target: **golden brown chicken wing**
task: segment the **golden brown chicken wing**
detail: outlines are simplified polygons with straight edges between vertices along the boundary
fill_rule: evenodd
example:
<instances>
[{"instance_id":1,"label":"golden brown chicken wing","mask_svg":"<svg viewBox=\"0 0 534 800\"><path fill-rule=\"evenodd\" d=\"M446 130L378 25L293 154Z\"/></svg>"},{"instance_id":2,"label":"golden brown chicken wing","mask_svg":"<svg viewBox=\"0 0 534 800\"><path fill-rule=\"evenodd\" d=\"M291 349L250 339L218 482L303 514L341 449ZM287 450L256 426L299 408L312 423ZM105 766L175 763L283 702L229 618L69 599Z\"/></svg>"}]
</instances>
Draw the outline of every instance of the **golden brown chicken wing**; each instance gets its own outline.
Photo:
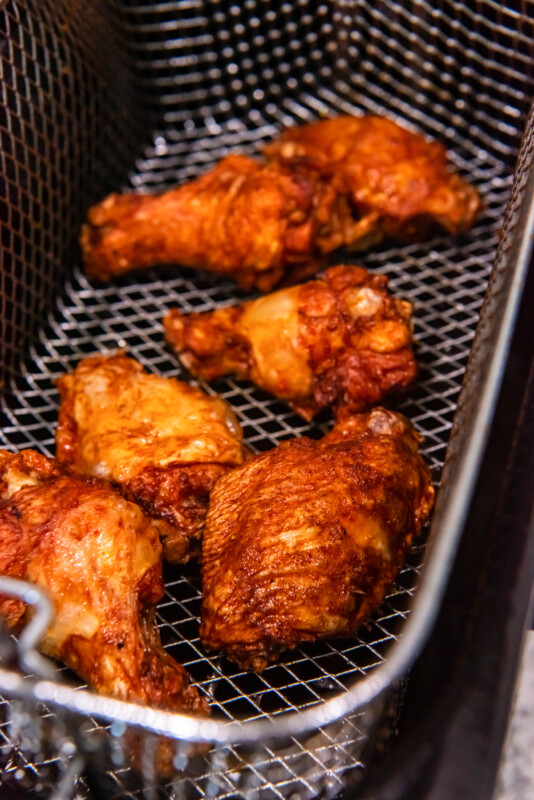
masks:
<instances>
[{"instance_id":1,"label":"golden brown chicken wing","mask_svg":"<svg viewBox=\"0 0 534 800\"><path fill-rule=\"evenodd\" d=\"M381 602L401 567L408 547L428 516L433 500L430 472L417 450L421 439L404 417L381 408L345 419L320 441L297 437L245 463L221 479L213 491L203 539L202 567L203 589L201 639L207 648L220 650L243 668L263 669L281 650L325 636L351 636Z\"/></svg>"},{"instance_id":2,"label":"golden brown chicken wing","mask_svg":"<svg viewBox=\"0 0 534 800\"><path fill-rule=\"evenodd\" d=\"M388 394L404 390L414 379L418 368L411 347L410 303L395 298L386 291L388 280L384 275L371 275L358 266L339 266L328 269L323 277L237 306L220 308L210 312L185 315L174 309L164 318L165 336L185 366L195 375L207 380L229 373L250 379L263 389L289 402L308 421L322 408L332 405L339 415L354 413L380 401Z\"/></svg>"},{"instance_id":3,"label":"golden brown chicken wing","mask_svg":"<svg viewBox=\"0 0 534 800\"><path fill-rule=\"evenodd\" d=\"M268 159L277 163L293 164L301 160L316 167L331 170L337 180L337 192L349 194L355 223L350 235L352 240L343 243L353 249L367 248L385 236L403 240L421 240L434 230L440 228L452 233L469 230L480 207L479 194L456 174L449 172L445 147L441 143L427 140L420 135L409 131L390 120L374 116L351 117L345 116L285 130L279 138L265 148L264 153Z\"/></svg>"},{"instance_id":4,"label":"golden brown chicken wing","mask_svg":"<svg viewBox=\"0 0 534 800\"><path fill-rule=\"evenodd\" d=\"M243 461L242 431L230 407L218 398L209 397L199 389L174 379L147 374L135 360L119 353L111 356L100 356L84 359L71 374L65 375L57 381L62 399L56 438L58 460L82 473L108 479L120 488L126 497L139 503L148 515L159 518L165 557L170 562L184 562L197 553L211 488L227 470Z\"/></svg>"},{"instance_id":5,"label":"golden brown chicken wing","mask_svg":"<svg viewBox=\"0 0 534 800\"><path fill-rule=\"evenodd\" d=\"M264 165L244 156L231 156L224 159L212 170L198 179L158 196L134 194L112 195L89 210L88 223L82 228L81 243L86 270L89 275L105 280L130 270L160 264L181 264L231 276L244 288L255 286L265 292L279 281L289 266L308 262L321 254L318 244L334 234L339 238L343 224L351 224L350 214L320 169L298 165Z\"/></svg>"},{"instance_id":6,"label":"golden brown chicken wing","mask_svg":"<svg viewBox=\"0 0 534 800\"><path fill-rule=\"evenodd\" d=\"M54 616L40 645L44 653L63 662L80 675L97 692L118 698L182 712L207 713L207 704L189 680L187 673L162 647L155 622L154 605L163 595L161 549L156 522L146 517L138 506L127 501L103 481L74 475L37 452L30 450L15 454L0 450L0 574L25 579L46 591L53 604ZM26 610L22 602L0 597L0 612L6 619L10 628L16 628L24 618Z\"/></svg>"},{"instance_id":7,"label":"golden brown chicken wing","mask_svg":"<svg viewBox=\"0 0 534 800\"><path fill-rule=\"evenodd\" d=\"M287 274L293 279L314 273L326 254L342 246L364 248L386 235L404 239L423 239L433 227L441 227L453 233L470 228L480 204L477 192L447 170L446 152L441 144L431 143L388 120L372 117L345 117L289 130L265 150L267 166L245 156L229 156L201 178L157 196L113 194L91 209L81 235L82 252L87 274L105 280L130 270L160 264L181 264L231 276L242 286L268 291Z\"/></svg>"}]
</instances>

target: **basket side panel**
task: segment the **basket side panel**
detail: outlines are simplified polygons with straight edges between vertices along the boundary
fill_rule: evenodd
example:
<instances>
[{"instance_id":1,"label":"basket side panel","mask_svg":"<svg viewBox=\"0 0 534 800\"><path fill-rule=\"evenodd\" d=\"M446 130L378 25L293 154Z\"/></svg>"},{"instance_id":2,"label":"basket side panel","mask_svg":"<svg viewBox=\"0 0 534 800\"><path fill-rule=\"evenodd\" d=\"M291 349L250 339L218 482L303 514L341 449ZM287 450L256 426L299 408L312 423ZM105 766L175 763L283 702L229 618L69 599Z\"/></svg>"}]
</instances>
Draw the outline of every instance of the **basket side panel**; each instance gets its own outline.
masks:
<instances>
[{"instance_id":1,"label":"basket side panel","mask_svg":"<svg viewBox=\"0 0 534 800\"><path fill-rule=\"evenodd\" d=\"M66 0L25 3L13 1L6 4L0 15L0 23L4 40L0 61L0 173L2 177L0 308L2 327L0 360L4 376L18 369L18 359L22 344L34 332L54 296L60 291L62 280L76 252L79 227L89 203L120 182L131 159L136 139L127 63L120 46L118 19L109 4L99 0L87 4Z\"/></svg>"},{"instance_id":2,"label":"basket side panel","mask_svg":"<svg viewBox=\"0 0 534 800\"><path fill-rule=\"evenodd\" d=\"M400 117L430 135L451 141L451 148L472 141L463 153L472 160L481 148L512 166L534 88L534 2L525 0L520 11L493 0L462 3L455 0L372 2L365 0L339 0L332 2L253 0L234 4L213 0L185 3L176 0L155 4L140 4L132 0L121 0L129 31L129 52L136 67L143 111L151 118L161 153L164 142L182 144L195 159L195 143L204 136L213 139L229 128L239 137L240 148L253 148L260 138L268 138L282 125L305 122L325 114L353 113L357 110ZM210 161L210 144L204 144L197 165ZM177 179L191 177L191 155ZM222 157L220 152L212 152L212 160Z\"/></svg>"}]
</instances>

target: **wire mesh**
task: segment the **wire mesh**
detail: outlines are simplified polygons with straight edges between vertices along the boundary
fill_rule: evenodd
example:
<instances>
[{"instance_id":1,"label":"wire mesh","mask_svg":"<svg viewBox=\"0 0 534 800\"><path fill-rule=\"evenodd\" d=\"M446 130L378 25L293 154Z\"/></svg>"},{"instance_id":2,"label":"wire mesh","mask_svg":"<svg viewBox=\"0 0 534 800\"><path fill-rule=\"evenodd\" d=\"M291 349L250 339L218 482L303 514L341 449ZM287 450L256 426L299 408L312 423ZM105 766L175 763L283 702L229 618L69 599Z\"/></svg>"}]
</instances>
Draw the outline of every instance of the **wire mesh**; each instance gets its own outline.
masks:
<instances>
[{"instance_id":1,"label":"wire mesh","mask_svg":"<svg viewBox=\"0 0 534 800\"><path fill-rule=\"evenodd\" d=\"M8 43L1 76L5 102L0 128L12 150L4 149L7 218L3 230L2 308L4 360L8 377L3 398L1 445L11 449L34 448L52 455L59 399L54 381L85 356L124 348L150 371L189 379L163 341L161 319L170 307L199 312L249 297L231 283L201 272L177 268L156 269L104 285L86 279L72 250L84 208L112 187L154 191L196 177L229 152L256 153L282 126L345 113L385 113L448 144L453 166L480 190L486 207L473 232L460 238L437 237L423 244L381 248L358 259L367 268L388 274L392 291L413 302L416 349L421 369L416 387L398 407L425 436L424 452L439 483L456 404L497 246L514 165L533 86L534 3L524 1L520 11L495 2L367 3L362 0L226 3L215 0L97 3L87 18L80 51L74 45L81 17L67 20L71 3L7 4L1 14ZM205 653L198 639L200 596L198 569L166 567L165 596L157 611L163 642L209 698L213 713L224 719L268 718L320 704L380 664L399 635L417 585L425 545L418 542L382 608L356 638L303 645L257 676ZM236 750L214 751L208 768L168 785L163 796L234 796L238 791L268 797L311 796L322 791L335 793L346 770L361 769L361 745L367 740L367 722L358 716L340 721L340 729L318 731L319 742L293 742L286 754L262 745L252 759ZM284 404L243 381L224 379L202 388L229 401L242 423L247 444L255 451L266 450L295 435L319 436L331 423L324 413L316 426L306 424ZM107 789L114 796L137 797L153 789L137 786L123 763L122 730L112 728ZM0 727L6 754L13 746L8 721ZM152 132L143 138L134 117ZM189 763L177 744L177 763ZM340 253L332 263L355 261ZM134 86L122 97L126 79ZM5 772L11 778L20 766Z\"/></svg>"}]
</instances>

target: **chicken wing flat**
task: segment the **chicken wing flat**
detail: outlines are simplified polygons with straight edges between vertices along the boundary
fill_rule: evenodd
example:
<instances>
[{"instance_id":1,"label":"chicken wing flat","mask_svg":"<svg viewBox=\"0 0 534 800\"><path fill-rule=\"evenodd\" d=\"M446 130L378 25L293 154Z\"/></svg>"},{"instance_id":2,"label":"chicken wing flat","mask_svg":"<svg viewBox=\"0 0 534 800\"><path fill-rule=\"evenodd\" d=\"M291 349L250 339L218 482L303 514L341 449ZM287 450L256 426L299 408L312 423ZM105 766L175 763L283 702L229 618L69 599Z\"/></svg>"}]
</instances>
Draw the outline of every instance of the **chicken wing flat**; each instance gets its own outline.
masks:
<instances>
[{"instance_id":1,"label":"chicken wing flat","mask_svg":"<svg viewBox=\"0 0 534 800\"><path fill-rule=\"evenodd\" d=\"M355 223L345 244L354 250L366 248L385 237L403 241L420 241L439 228L454 234L468 230L472 225L481 205L478 193L456 174L449 172L445 147L439 142L427 140L420 135L407 130L391 120L375 116L344 116L285 130L279 138L265 148L264 153L268 159L277 163L293 164L301 160L316 167L331 170L339 193L348 193L352 206Z\"/></svg>"},{"instance_id":2,"label":"chicken wing flat","mask_svg":"<svg viewBox=\"0 0 534 800\"><path fill-rule=\"evenodd\" d=\"M321 253L321 243L332 237L341 238L344 224L351 224L349 211L330 185L330 179L312 166L273 164L267 166L244 156L231 156L224 159L211 171L190 183L156 196L133 194L113 194L89 210L88 222L82 229L81 242L86 271L89 275L105 280L131 270L161 264L180 264L230 276L246 289L254 286L265 292L280 280L290 265L308 262Z\"/></svg>"},{"instance_id":3,"label":"chicken wing flat","mask_svg":"<svg viewBox=\"0 0 534 800\"><path fill-rule=\"evenodd\" d=\"M54 616L40 645L44 653L63 662L76 672L97 692L118 698L182 712L207 713L207 704L189 680L187 673L162 647L155 621L154 606L163 594L161 549L156 522L145 516L139 506L127 501L103 481L74 475L36 451L29 450L16 454L0 450L0 574L27 580L46 591L53 604ZM0 596L0 612L13 630L24 620L26 609L24 603Z\"/></svg>"},{"instance_id":4,"label":"chicken wing flat","mask_svg":"<svg viewBox=\"0 0 534 800\"><path fill-rule=\"evenodd\" d=\"M243 461L242 431L230 407L218 398L209 397L199 389L183 382L146 373L140 364L121 353L110 356L99 356L82 360L73 372L60 377L58 384L62 400L56 439L58 460L69 465L78 472L107 479L117 486L128 499L138 502L147 514L158 519L163 541L165 558L172 562L184 562L197 553L210 493L216 481L229 469Z\"/></svg>"},{"instance_id":5,"label":"chicken wing flat","mask_svg":"<svg viewBox=\"0 0 534 800\"><path fill-rule=\"evenodd\" d=\"M263 389L289 402L296 411L309 421L323 407L332 406L339 416L355 413L381 401L386 395L407 389L417 373L417 365L412 352L411 323L411 307L408 302L396 299L385 290L389 279L382 275L372 275L358 266L339 266L328 269L323 277L237 306L220 308L210 312L184 315L173 308L164 319L165 336L185 366L195 375L207 380L229 373L250 379Z\"/></svg>"},{"instance_id":6,"label":"chicken wing flat","mask_svg":"<svg viewBox=\"0 0 534 800\"><path fill-rule=\"evenodd\" d=\"M266 293L285 276L291 280L312 274L324 261L325 255L342 246L364 249L384 237L422 240L436 227L455 233L470 228L480 205L478 194L458 176L448 172L445 147L406 130L391 121L376 117L344 117L285 131L280 138L265 149L267 165L244 156L229 156L201 178L157 196L114 193L90 210L80 238L87 274L105 280L131 270L159 264L180 264L230 276L245 288L255 287Z\"/></svg>"},{"instance_id":7,"label":"chicken wing flat","mask_svg":"<svg viewBox=\"0 0 534 800\"><path fill-rule=\"evenodd\" d=\"M202 561L203 596L201 639L208 649L219 650L242 667L261 670L284 649L329 636L351 636L381 602L402 565L408 547L429 515L434 496L430 473L418 451L421 438L404 417L381 408L345 419L320 441L298 437L252 459L220 480L213 492L204 533Z\"/></svg>"}]
</instances>

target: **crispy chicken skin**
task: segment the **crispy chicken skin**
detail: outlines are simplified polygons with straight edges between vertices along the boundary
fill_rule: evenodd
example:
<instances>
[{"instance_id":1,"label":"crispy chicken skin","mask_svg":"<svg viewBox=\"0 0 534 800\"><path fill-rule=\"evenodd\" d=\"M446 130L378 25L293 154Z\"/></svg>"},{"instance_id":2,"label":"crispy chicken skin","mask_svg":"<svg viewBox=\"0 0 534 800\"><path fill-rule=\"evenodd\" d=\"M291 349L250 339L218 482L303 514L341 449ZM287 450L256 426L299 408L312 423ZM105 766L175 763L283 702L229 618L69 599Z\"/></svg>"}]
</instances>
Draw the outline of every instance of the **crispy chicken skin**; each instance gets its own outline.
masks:
<instances>
[{"instance_id":1,"label":"crispy chicken skin","mask_svg":"<svg viewBox=\"0 0 534 800\"><path fill-rule=\"evenodd\" d=\"M220 480L213 491L203 539L202 568L203 592L201 639L208 649L220 651L243 667L260 671L284 649L329 636L351 636L380 604L403 563L407 549L429 515L434 496L429 469L417 451L421 438L401 415L379 408L368 413L347 418L320 441L297 437L249 461Z\"/></svg>"},{"instance_id":2,"label":"crispy chicken skin","mask_svg":"<svg viewBox=\"0 0 534 800\"><path fill-rule=\"evenodd\" d=\"M97 692L118 698L182 712L207 713L207 704L189 680L187 673L162 647L155 622L154 605L163 595L161 550L156 523L145 516L138 506L125 500L104 481L75 475L39 453L29 450L16 454L0 450L0 574L27 580L46 591L53 604L54 616L40 645L44 653L63 662L76 672ZM26 609L22 602L0 596L0 611L11 629L16 629L24 620Z\"/></svg>"},{"instance_id":3,"label":"crispy chicken skin","mask_svg":"<svg viewBox=\"0 0 534 800\"><path fill-rule=\"evenodd\" d=\"M472 225L481 205L478 193L458 176L448 170L446 150L442 143L425 139L421 135L409 131L390 120L375 116L345 116L285 130L279 138L265 148L264 154L271 162L293 164L301 160L316 167L331 170L337 181L337 192L349 194L357 222L351 232L352 240L344 243L354 249L366 248L386 236L398 240L422 240L436 229L443 229L453 234L468 230Z\"/></svg>"},{"instance_id":4,"label":"crispy chicken skin","mask_svg":"<svg viewBox=\"0 0 534 800\"><path fill-rule=\"evenodd\" d=\"M238 155L225 158L208 173L189 183L156 196L133 194L113 194L89 210L88 222L82 229L81 242L86 271L89 275L105 280L131 270L159 264L180 264L230 276L245 288L255 287L266 292L280 280L290 266L312 260L331 248L327 244L331 236L341 237L344 224L351 225L350 214L331 187L329 179L312 166L275 164L264 165L250 158Z\"/></svg>"},{"instance_id":5,"label":"crispy chicken skin","mask_svg":"<svg viewBox=\"0 0 534 800\"><path fill-rule=\"evenodd\" d=\"M389 279L382 275L372 275L358 266L339 266L328 269L323 277L237 306L220 308L210 312L185 315L174 309L165 316L164 325L166 339L192 374L207 380L229 373L250 379L263 389L289 402L296 411L309 421L323 407L332 406L339 416L355 413L381 401L388 394L402 391L410 385L418 370L411 344L411 307L408 302L396 299L385 290Z\"/></svg>"},{"instance_id":6,"label":"crispy chicken skin","mask_svg":"<svg viewBox=\"0 0 534 800\"><path fill-rule=\"evenodd\" d=\"M389 120L376 117L343 117L284 131L280 138L264 149L267 165L241 155L226 157L208 173L187 184L157 196L114 193L89 210L87 224L82 227L81 243L86 272L103 281L131 270L159 264L181 264L231 276L244 288L255 287L266 293L284 277L292 280L312 274L324 260L325 255L340 247L364 249L385 236L409 240L425 238L435 227L455 233L469 229L480 205L476 191L448 171L445 147L408 131Z\"/></svg>"},{"instance_id":7,"label":"crispy chicken skin","mask_svg":"<svg viewBox=\"0 0 534 800\"><path fill-rule=\"evenodd\" d=\"M111 356L100 356L83 359L72 373L63 376L57 381L62 401L56 438L58 460L69 465L78 472L107 479L117 486L128 499L138 502L147 514L158 519L166 560L177 563L184 562L197 553L211 489L217 480L229 469L242 462L245 454L240 426L228 405L218 398L209 397L199 389L183 382L146 373L139 363L120 352Z\"/></svg>"}]
</instances>

